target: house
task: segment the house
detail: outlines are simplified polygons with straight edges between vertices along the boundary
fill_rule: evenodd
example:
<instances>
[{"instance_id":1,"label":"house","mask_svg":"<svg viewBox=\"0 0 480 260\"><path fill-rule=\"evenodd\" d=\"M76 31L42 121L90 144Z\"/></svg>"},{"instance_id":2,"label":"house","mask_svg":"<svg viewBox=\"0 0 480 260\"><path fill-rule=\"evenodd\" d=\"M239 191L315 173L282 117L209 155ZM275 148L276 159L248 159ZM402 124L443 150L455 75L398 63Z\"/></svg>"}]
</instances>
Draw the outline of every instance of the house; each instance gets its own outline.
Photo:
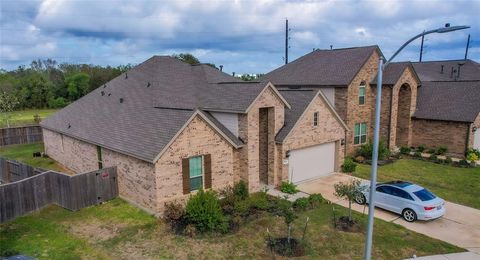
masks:
<instances>
[{"instance_id":1,"label":"house","mask_svg":"<svg viewBox=\"0 0 480 260\"><path fill-rule=\"evenodd\" d=\"M424 145L431 148L442 146L447 147L449 152L457 156L463 156L469 148L480 149L480 104L480 64L470 60L450 60L446 61L415 62L413 65L421 81L422 87L418 89L417 108L412 118L413 126L413 131L412 146Z\"/></svg>"},{"instance_id":2,"label":"house","mask_svg":"<svg viewBox=\"0 0 480 260\"><path fill-rule=\"evenodd\" d=\"M383 56L378 46L368 46L351 48L327 50L315 50L291 62L264 75L261 79L272 83L281 90L320 90L327 98L337 113L351 131L346 132L346 154L353 155L360 145L364 144L373 137L376 86L376 78L378 67L378 60ZM391 148L411 145L412 139L411 116L415 111L417 91L420 81L411 64L406 62L393 64L385 70L382 91L381 139Z\"/></svg>"},{"instance_id":3,"label":"house","mask_svg":"<svg viewBox=\"0 0 480 260\"><path fill-rule=\"evenodd\" d=\"M257 191L266 186L277 186L283 181L289 180L297 182L320 176L338 170L343 161L345 151L344 141L349 129L324 93L315 89L309 90L279 90L275 85L267 81L257 82L244 82L207 65L190 65L175 58L164 56L154 56L61 110L41 123L46 153L52 158L77 173L113 166L117 166L119 191L121 197L149 211L162 214L164 203L174 200L183 200L200 188L219 190L242 180L248 183L249 192Z\"/></svg>"}]
</instances>

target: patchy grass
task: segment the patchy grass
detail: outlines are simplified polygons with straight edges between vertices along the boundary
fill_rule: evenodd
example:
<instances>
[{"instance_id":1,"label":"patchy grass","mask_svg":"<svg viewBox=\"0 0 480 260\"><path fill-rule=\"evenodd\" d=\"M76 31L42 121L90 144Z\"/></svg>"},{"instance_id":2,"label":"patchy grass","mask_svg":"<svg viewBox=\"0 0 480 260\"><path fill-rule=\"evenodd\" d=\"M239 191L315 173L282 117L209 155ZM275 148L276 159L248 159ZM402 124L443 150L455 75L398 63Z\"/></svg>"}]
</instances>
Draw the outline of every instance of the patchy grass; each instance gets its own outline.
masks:
<instances>
[{"instance_id":1,"label":"patchy grass","mask_svg":"<svg viewBox=\"0 0 480 260\"><path fill-rule=\"evenodd\" d=\"M19 126L35 124L34 117L37 113L39 115L41 119L44 119L49 116L58 111L58 109L29 109L27 110L21 110L5 113L9 116L10 116L9 120L10 126ZM3 116L0 119L0 127L7 127L7 124Z\"/></svg>"},{"instance_id":2,"label":"patchy grass","mask_svg":"<svg viewBox=\"0 0 480 260\"><path fill-rule=\"evenodd\" d=\"M474 168L460 168L437 164L431 162L411 159L401 159L392 164L382 166L378 168L378 180L382 182L394 180L400 180L409 181L420 185L430 190L440 197L452 202L480 209L480 177L480 167ZM356 171L352 175L369 180L370 176L370 165L358 165Z\"/></svg>"},{"instance_id":3,"label":"patchy grass","mask_svg":"<svg viewBox=\"0 0 480 260\"><path fill-rule=\"evenodd\" d=\"M21 253L41 259L54 259L89 258L112 259L193 258L200 256L204 258L272 258L272 253L266 248L267 229L275 236L286 236L286 229L283 219L267 213L254 217L242 226L238 232L226 235L208 234L193 238L172 234L167 226L155 218L119 199L115 199L104 204L83 209L77 212L71 212L55 206L48 207L38 213L22 217L0 225L0 255ZM298 218L294 223L293 236L301 239L305 218L310 217L306 237L306 253L308 257L323 259L362 259L365 235L361 233L347 233L335 230L332 226L332 205L323 204L319 208L300 213ZM424 255L460 252L465 250L443 242L408 230L398 225L376 219L375 226L373 259L403 259L415 254L419 256ZM355 213L362 226L366 227L366 216ZM338 214L346 214L346 209L335 205Z\"/></svg>"},{"instance_id":4,"label":"patchy grass","mask_svg":"<svg viewBox=\"0 0 480 260\"><path fill-rule=\"evenodd\" d=\"M13 145L0 147L0 156L22 162L38 168L53 170L68 173L69 171L57 163L53 160L49 158L39 157L33 157L33 152L40 152L44 151L43 143L37 143L33 144Z\"/></svg>"}]
</instances>

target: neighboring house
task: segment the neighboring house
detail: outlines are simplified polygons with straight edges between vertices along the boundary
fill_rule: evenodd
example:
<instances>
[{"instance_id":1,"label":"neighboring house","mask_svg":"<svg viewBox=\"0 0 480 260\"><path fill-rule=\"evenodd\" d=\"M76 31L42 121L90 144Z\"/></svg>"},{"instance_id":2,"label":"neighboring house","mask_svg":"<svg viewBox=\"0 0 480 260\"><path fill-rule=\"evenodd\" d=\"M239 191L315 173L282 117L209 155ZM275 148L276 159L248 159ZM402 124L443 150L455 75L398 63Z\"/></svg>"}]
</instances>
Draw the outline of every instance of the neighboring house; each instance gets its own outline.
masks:
<instances>
[{"instance_id":1,"label":"neighboring house","mask_svg":"<svg viewBox=\"0 0 480 260\"><path fill-rule=\"evenodd\" d=\"M442 146L446 146L450 152L458 156L464 156L466 150L471 148L480 149L480 104L480 64L470 60L450 60L448 61L416 62L413 65L421 81L422 87L418 89L417 105L417 109L413 115L413 146L425 145L432 148Z\"/></svg>"},{"instance_id":2,"label":"neighboring house","mask_svg":"<svg viewBox=\"0 0 480 260\"><path fill-rule=\"evenodd\" d=\"M172 57L155 56L102 86L43 121L42 125L46 154L77 173L117 165L119 192L122 197L152 212L161 213L165 202L184 199L200 188L220 190L241 180L246 181L251 192L260 190L264 185L277 186L283 181L290 180L296 182L317 177L338 170L343 161L347 127L323 93L315 90L301 91L278 91L274 85L268 82L243 82L207 65L190 65Z\"/></svg>"},{"instance_id":3,"label":"neighboring house","mask_svg":"<svg viewBox=\"0 0 480 260\"><path fill-rule=\"evenodd\" d=\"M376 84L375 79L378 67L378 61L382 54L378 46L368 46L352 48L328 50L316 50L263 76L261 80L272 82L276 87L282 90L320 90L325 95L340 117L346 124L350 130L346 137L346 153L352 155L359 146L365 143L372 138L374 117ZM417 88L420 82L410 63L399 63L390 65L385 72L383 84L382 95L381 139L391 148L412 144L411 116L415 111Z\"/></svg>"}]
</instances>

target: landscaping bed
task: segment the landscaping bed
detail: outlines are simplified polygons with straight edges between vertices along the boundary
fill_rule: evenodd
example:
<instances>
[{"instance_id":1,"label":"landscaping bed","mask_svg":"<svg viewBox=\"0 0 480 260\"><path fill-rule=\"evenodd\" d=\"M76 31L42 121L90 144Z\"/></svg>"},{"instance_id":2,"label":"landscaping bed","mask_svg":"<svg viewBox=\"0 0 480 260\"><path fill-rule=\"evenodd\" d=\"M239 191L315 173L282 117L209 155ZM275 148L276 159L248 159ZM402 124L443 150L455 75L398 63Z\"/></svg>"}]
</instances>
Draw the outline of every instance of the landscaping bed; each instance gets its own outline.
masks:
<instances>
[{"instance_id":1,"label":"landscaping bed","mask_svg":"<svg viewBox=\"0 0 480 260\"><path fill-rule=\"evenodd\" d=\"M40 259L111 259L118 258L125 259L194 258L200 256L204 258L273 258L279 254L272 251L267 242L268 238L282 239L286 237L285 223L283 218L266 211L258 211L239 226L237 230L223 234L216 232L199 233L194 237L175 234L165 222L147 214L120 199L116 199L97 206L89 207L76 212L71 212L55 206L48 207L37 213L22 217L10 222L0 225L0 255L4 256L21 253ZM292 236L299 244L305 234L303 246L304 255L311 258L330 259L334 258L349 259L361 259L364 248L364 232L355 233L338 231L332 225L332 204L321 203L314 208L297 211L298 216L292 223ZM403 259L415 255L420 256L425 255L461 252L465 250L441 241L408 230L398 225L376 219L375 224L373 259ZM365 215L353 213L360 226L365 230L367 220ZM347 215L347 209L335 205L336 216ZM304 233L305 222L308 217L308 227Z\"/></svg>"}]
</instances>

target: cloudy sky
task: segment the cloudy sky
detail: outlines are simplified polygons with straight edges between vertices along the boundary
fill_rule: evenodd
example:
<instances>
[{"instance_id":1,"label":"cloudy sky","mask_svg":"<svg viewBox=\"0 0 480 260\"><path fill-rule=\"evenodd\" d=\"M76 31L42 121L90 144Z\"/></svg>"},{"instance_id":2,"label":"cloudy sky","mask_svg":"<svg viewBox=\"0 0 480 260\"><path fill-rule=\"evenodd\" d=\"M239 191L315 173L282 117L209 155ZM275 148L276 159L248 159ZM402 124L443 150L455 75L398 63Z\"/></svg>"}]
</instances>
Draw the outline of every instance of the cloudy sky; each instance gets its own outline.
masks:
<instances>
[{"instance_id":1,"label":"cloudy sky","mask_svg":"<svg viewBox=\"0 0 480 260\"><path fill-rule=\"evenodd\" d=\"M387 58L405 41L424 30L441 27L448 22L453 25L468 24L472 29L445 34L433 34L426 37L424 60L447 59L463 59L468 33L472 36L468 57L480 62L480 0L442 0L364 1L344 0L330 1L216 0L185 0L161 1L106 0L0 0L0 68L13 69L22 64L29 64L31 60L52 58L60 62L100 64L104 65L137 64L154 55L170 55L174 53L189 52L199 57L201 61L224 65L224 71L239 73L264 73L284 63L285 18L289 19L291 29L290 38L289 61L295 59L317 48L323 49L347 47L378 44ZM418 60L420 41L415 41L396 60Z\"/></svg>"}]
</instances>

